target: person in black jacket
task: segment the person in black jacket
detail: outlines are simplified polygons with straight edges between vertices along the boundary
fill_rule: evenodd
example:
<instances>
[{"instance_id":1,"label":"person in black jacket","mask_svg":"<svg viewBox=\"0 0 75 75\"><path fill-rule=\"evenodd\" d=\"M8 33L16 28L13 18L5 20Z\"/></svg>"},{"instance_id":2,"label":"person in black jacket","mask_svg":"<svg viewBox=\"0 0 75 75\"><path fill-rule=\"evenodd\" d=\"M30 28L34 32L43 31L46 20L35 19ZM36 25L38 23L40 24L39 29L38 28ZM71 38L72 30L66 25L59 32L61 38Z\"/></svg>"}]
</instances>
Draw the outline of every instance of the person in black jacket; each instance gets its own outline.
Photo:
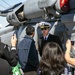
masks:
<instances>
[{"instance_id":1,"label":"person in black jacket","mask_svg":"<svg viewBox=\"0 0 75 75\"><path fill-rule=\"evenodd\" d=\"M49 32L51 25L50 23L46 22L41 22L40 21L39 26L41 30L43 35L40 39L39 50L40 56L42 56L43 46L44 48L45 44L47 44L49 42L54 42L58 43L61 48L63 49L62 46L61 41L59 37L55 35L51 35Z\"/></svg>"},{"instance_id":2,"label":"person in black jacket","mask_svg":"<svg viewBox=\"0 0 75 75\"><path fill-rule=\"evenodd\" d=\"M13 37L12 35L11 42L11 51L10 52L7 50L2 50L4 51L0 50L0 74L3 75L12 75L12 67L10 66L15 66L17 63L17 55L16 48L16 44L17 38L16 40L16 35L14 35Z\"/></svg>"},{"instance_id":3,"label":"person in black jacket","mask_svg":"<svg viewBox=\"0 0 75 75\"><path fill-rule=\"evenodd\" d=\"M0 58L0 74L3 75L12 75L12 69L8 62L4 59Z\"/></svg>"},{"instance_id":4,"label":"person in black jacket","mask_svg":"<svg viewBox=\"0 0 75 75\"><path fill-rule=\"evenodd\" d=\"M18 61L18 53L16 49L16 45L17 41L16 35L14 35L13 37L12 35L11 42L11 47L10 52L7 45L2 44L0 44L4 46L0 49L1 54L1 58L7 60L7 62L11 65L9 66L14 66L12 67L16 66L16 65Z\"/></svg>"},{"instance_id":5,"label":"person in black jacket","mask_svg":"<svg viewBox=\"0 0 75 75\"><path fill-rule=\"evenodd\" d=\"M33 39L34 35L35 31L34 33L35 30L33 26L27 26L26 31L27 36L26 34L25 37L23 37L21 41L18 45L18 52L19 58L19 62L24 73L24 75L36 75L37 74L38 64L39 66L38 54L36 49L34 40Z\"/></svg>"}]
</instances>

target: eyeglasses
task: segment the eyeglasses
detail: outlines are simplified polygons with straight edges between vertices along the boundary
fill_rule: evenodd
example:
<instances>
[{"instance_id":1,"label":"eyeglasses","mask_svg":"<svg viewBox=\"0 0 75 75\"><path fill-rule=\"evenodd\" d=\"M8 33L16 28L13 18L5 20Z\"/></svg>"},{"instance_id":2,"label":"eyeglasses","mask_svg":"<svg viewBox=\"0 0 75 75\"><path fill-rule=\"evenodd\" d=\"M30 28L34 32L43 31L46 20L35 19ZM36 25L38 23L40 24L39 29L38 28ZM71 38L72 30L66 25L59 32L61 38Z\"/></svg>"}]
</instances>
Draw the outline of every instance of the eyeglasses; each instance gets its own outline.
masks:
<instances>
[{"instance_id":1,"label":"eyeglasses","mask_svg":"<svg viewBox=\"0 0 75 75\"><path fill-rule=\"evenodd\" d=\"M46 30L50 28L48 28L41 28L41 30Z\"/></svg>"}]
</instances>

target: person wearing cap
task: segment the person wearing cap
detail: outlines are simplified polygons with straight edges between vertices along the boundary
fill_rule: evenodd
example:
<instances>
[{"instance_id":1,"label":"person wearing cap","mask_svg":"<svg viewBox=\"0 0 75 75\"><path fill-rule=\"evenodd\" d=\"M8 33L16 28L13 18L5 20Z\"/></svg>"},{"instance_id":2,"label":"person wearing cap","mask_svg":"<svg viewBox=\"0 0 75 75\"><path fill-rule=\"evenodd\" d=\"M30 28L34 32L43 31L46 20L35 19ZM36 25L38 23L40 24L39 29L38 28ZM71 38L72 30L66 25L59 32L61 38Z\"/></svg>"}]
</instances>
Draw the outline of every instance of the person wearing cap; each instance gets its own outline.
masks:
<instances>
[{"instance_id":1,"label":"person wearing cap","mask_svg":"<svg viewBox=\"0 0 75 75\"><path fill-rule=\"evenodd\" d=\"M40 38L39 45L38 43L39 47L39 52L41 57L42 55L43 47L44 47L46 43L50 42L54 42L58 44L59 44L59 45L63 50L62 46L61 41L59 37L55 35L51 35L49 32L51 25L50 23L46 22L41 22L40 21L39 26L42 32L43 36L41 37Z\"/></svg>"}]
</instances>

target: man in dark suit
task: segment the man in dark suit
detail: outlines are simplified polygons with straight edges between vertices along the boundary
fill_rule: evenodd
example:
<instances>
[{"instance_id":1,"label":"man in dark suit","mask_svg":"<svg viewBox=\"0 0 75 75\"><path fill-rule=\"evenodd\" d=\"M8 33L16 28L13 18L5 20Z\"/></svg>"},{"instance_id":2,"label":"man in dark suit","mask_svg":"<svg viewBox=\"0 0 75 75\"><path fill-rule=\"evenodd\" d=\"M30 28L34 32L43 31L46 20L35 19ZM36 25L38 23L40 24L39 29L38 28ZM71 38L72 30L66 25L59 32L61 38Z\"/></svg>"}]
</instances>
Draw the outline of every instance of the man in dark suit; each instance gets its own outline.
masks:
<instances>
[{"instance_id":1,"label":"man in dark suit","mask_svg":"<svg viewBox=\"0 0 75 75\"><path fill-rule=\"evenodd\" d=\"M43 36L41 37L39 43L40 41L39 48L39 52L41 57L42 55L43 47L44 47L46 43L51 42L55 42L59 44L62 49L63 49L62 46L61 41L59 37L55 35L51 35L49 32L51 25L50 23L46 22L41 22L40 21L39 26L42 32Z\"/></svg>"}]
</instances>

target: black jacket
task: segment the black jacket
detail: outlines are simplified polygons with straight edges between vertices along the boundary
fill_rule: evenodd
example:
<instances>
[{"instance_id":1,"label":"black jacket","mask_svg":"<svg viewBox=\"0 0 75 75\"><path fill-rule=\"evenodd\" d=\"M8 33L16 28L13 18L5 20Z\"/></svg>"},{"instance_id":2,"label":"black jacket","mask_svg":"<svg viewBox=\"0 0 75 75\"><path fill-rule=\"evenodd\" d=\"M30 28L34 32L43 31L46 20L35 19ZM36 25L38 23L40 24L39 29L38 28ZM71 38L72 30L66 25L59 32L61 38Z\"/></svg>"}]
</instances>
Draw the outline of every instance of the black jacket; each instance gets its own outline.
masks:
<instances>
[{"instance_id":1,"label":"black jacket","mask_svg":"<svg viewBox=\"0 0 75 75\"><path fill-rule=\"evenodd\" d=\"M7 61L3 59L0 58L0 75L12 75L12 71L11 67Z\"/></svg>"},{"instance_id":2,"label":"black jacket","mask_svg":"<svg viewBox=\"0 0 75 75\"><path fill-rule=\"evenodd\" d=\"M45 38L41 37L39 43L40 41L39 46L39 51L41 57L42 55L43 47L44 47L46 43L50 42L54 42L59 44L62 49L63 49L62 46L60 38L58 36L49 34L48 38L45 42L44 39Z\"/></svg>"},{"instance_id":3,"label":"black jacket","mask_svg":"<svg viewBox=\"0 0 75 75\"><path fill-rule=\"evenodd\" d=\"M1 48L0 50L0 54L1 56L0 57L3 59L7 60L7 61L10 65L11 66L16 66L18 61L18 54L17 50L11 50L9 51L7 44L5 48L4 46L6 45L2 44L3 46L2 50Z\"/></svg>"}]
</instances>

